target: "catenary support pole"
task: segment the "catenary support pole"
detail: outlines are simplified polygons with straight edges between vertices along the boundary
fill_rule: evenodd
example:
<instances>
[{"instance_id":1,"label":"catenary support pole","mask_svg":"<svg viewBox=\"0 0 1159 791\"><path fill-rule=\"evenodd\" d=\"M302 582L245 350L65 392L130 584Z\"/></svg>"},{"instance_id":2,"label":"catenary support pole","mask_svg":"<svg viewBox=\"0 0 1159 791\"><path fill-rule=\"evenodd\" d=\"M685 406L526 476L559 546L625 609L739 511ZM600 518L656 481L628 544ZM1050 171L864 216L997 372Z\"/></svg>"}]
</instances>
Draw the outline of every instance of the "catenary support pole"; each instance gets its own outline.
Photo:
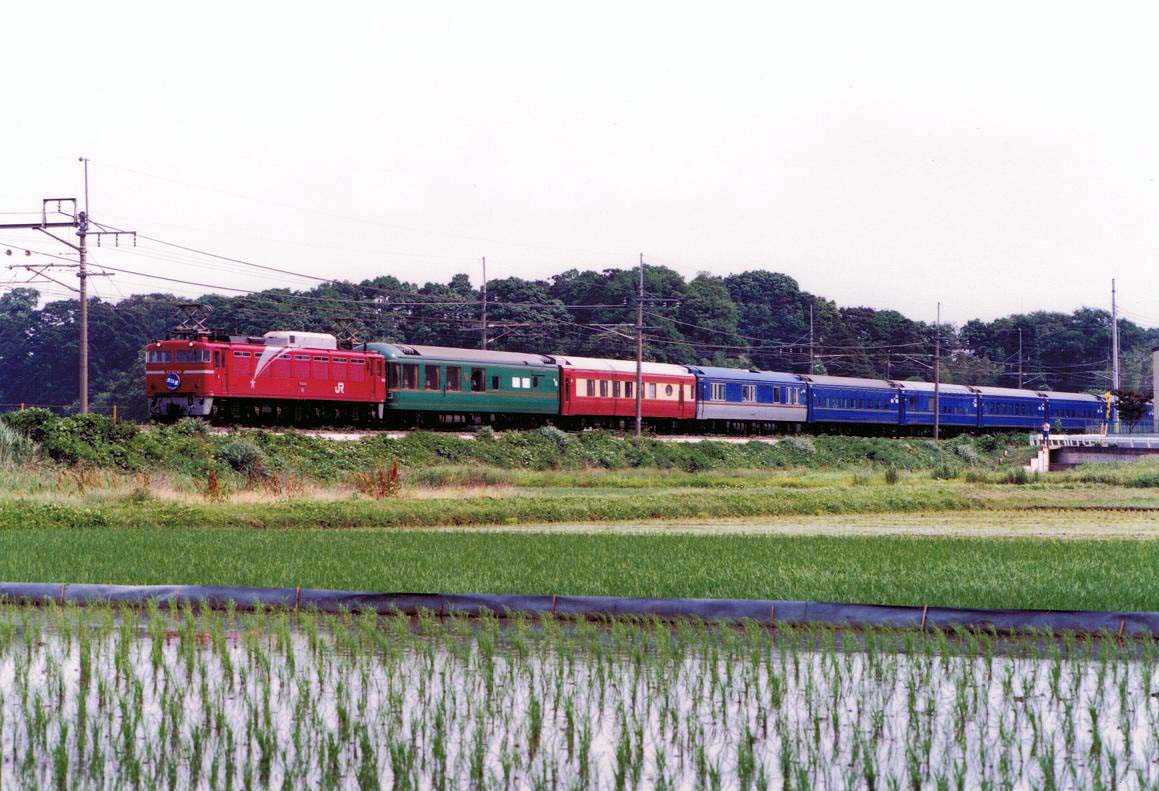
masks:
<instances>
[{"instance_id":1,"label":"catenary support pole","mask_svg":"<svg viewBox=\"0 0 1159 791\"><path fill-rule=\"evenodd\" d=\"M487 350L488 346L488 317L487 313L488 295L487 286L486 259L484 255L482 258L482 306L481 329L481 346L482 350Z\"/></svg>"},{"instance_id":2,"label":"catenary support pole","mask_svg":"<svg viewBox=\"0 0 1159 791\"><path fill-rule=\"evenodd\" d=\"M1023 339L1022 330L1020 327L1018 330L1018 388L1023 389Z\"/></svg>"},{"instance_id":3,"label":"catenary support pole","mask_svg":"<svg viewBox=\"0 0 1159 791\"><path fill-rule=\"evenodd\" d=\"M1112 279L1112 292L1111 296L1112 316L1112 390L1119 390L1121 386L1120 379L1120 356L1119 333L1117 313L1116 283L1115 279Z\"/></svg>"},{"instance_id":4,"label":"catenary support pole","mask_svg":"<svg viewBox=\"0 0 1159 791\"><path fill-rule=\"evenodd\" d=\"M814 315L813 304L810 302L809 309L809 374L815 373L814 350Z\"/></svg>"},{"instance_id":5,"label":"catenary support pole","mask_svg":"<svg viewBox=\"0 0 1159 791\"><path fill-rule=\"evenodd\" d=\"M934 372L934 440L940 439L940 303L938 301L935 325L935 349Z\"/></svg>"},{"instance_id":6,"label":"catenary support pole","mask_svg":"<svg viewBox=\"0 0 1159 791\"><path fill-rule=\"evenodd\" d=\"M643 337L644 268L644 256L641 252L639 259L639 274L636 319L636 366L635 389L635 436L640 437L642 433L642 410L643 386L642 369L644 342Z\"/></svg>"},{"instance_id":7,"label":"catenary support pole","mask_svg":"<svg viewBox=\"0 0 1159 791\"><path fill-rule=\"evenodd\" d=\"M1117 313L1116 281L1112 277L1112 292L1111 296L1112 312L1111 322L1112 326L1112 392L1116 393L1121 389L1120 372L1120 354L1119 331ZM1116 418L1114 422L1114 431L1119 432L1119 422L1116 411Z\"/></svg>"},{"instance_id":8,"label":"catenary support pole","mask_svg":"<svg viewBox=\"0 0 1159 791\"><path fill-rule=\"evenodd\" d=\"M87 260L86 239L88 227L87 211L78 212L77 233L78 241L78 264L77 275L79 282L79 407L82 414L88 413L89 409L89 362L87 270Z\"/></svg>"}]
</instances>

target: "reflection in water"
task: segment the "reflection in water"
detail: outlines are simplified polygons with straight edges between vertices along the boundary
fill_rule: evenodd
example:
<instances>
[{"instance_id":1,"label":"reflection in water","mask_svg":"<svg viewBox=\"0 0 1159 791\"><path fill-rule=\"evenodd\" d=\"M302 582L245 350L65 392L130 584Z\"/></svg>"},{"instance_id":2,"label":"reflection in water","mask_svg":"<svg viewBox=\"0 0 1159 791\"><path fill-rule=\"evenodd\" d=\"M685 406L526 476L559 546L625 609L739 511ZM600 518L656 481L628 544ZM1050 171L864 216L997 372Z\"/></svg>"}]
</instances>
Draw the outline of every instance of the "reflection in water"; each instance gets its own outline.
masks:
<instances>
[{"instance_id":1,"label":"reflection in water","mask_svg":"<svg viewBox=\"0 0 1159 791\"><path fill-rule=\"evenodd\" d=\"M1154 641L1025 639L873 631L850 638L828 629L777 630L616 621L605 624L353 616L342 618L310 614L152 613L145 617L100 608L43 610L0 607L0 787L53 785L60 777L75 787L314 786L638 788L669 787L977 787L987 780L999 786L1153 786L1159 779L1159 692L1153 678L1158 648Z\"/></svg>"}]
</instances>

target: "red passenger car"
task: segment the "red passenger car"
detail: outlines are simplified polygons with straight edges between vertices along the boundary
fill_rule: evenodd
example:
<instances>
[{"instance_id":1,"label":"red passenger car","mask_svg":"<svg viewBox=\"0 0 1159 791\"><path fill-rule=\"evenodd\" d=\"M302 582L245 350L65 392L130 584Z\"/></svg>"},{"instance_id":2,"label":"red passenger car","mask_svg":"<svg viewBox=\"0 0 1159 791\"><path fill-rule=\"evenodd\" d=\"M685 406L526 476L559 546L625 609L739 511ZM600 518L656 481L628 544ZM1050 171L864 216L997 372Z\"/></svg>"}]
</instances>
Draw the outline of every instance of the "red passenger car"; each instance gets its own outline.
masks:
<instances>
[{"instance_id":1,"label":"red passenger car","mask_svg":"<svg viewBox=\"0 0 1159 791\"><path fill-rule=\"evenodd\" d=\"M146 346L146 389L152 417L171 419L183 416L304 423L315 421L370 421L382 418L385 393L384 360L379 354L338 349L334 336L317 333L271 332L260 338L203 336L155 342Z\"/></svg>"},{"instance_id":2,"label":"red passenger car","mask_svg":"<svg viewBox=\"0 0 1159 791\"><path fill-rule=\"evenodd\" d=\"M563 418L571 417L580 422L619 423L635 417L636 362L630 361L555 355L552 359L561 367L560 413ZM695 376L683 366L645 361L642 366L643 395L642 402L642 416L646 419L693 420L696 414Z\"/></svg>"}]
</instances>

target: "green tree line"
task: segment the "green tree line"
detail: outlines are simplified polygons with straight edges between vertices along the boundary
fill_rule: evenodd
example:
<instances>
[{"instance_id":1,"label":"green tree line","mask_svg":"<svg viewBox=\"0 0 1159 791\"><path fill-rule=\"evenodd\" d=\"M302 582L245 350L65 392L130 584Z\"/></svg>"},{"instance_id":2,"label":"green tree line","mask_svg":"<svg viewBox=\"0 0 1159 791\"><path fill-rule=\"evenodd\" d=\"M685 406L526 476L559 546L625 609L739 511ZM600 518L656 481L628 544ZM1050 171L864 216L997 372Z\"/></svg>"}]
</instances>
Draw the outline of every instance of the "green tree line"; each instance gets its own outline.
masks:
<instances>
[{"instance_id":1,"label":"green tree line","mask_svg":"<svg viewBox=\"0 0 1159 791\"><path fill-rule=\"evenodd\" d=\"M936 331L941 333L943 381L1017 387L1020 372L1025 387L1100 393L1109 386L1111 317L1106 311L1084 307L1069 314L1042 311L937 328L890 310L844 306L802 290L792 277L767 271L750 271L723 277L701 274L689 280L669 268L651 267L646 270L646 357L651 360L805 372L898 379L931 379ZM243 296L204 295L195 301L208 307L211 328L235 335L259 335L274 328L334 332L349 326L362 339L473 347L480 346L481 294L462 273L446 283L414 284L385 276L357 283L329 283L304 291L274 289ZM635 320L635 270L582 271L574 268L545 280L499 279L488 282L490 348L629 358L635 355L630 326ZM15 288L0 295L0 411L18 404L76 405L78 301L41 302L34 288ZM116 302L90 300L91 394L94 409L106 411L115 403L126 417L144 416L142 347L149 341L167 337L180 319L184 298L164 293L138 294ZM1150 381L1150 349L1159 344L1159 331L1119 320L1124 387L1144 390Z\"/></svg>"}]
</instances>

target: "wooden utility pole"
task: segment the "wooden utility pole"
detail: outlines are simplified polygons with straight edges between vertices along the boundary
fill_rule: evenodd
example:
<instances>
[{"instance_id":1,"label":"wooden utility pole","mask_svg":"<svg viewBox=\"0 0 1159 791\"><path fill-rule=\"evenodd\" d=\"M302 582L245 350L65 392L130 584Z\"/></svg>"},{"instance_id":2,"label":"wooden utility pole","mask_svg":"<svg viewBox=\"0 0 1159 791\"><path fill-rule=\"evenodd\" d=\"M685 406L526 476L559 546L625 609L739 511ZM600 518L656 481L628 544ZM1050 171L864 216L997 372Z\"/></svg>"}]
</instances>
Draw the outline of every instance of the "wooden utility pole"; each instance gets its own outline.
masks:
<instances>
[{"instance_id":1,"label":"wooden utility pole","mask_svg":"<svg viewBox=\"0 0 1159 791\"><path fill-rule=\"evenodd\" d=\"M639 273L635 330L636 330L636 362L635 395L635 436L640 437L642 433L642 413L643 383L642 370L644 343L643 331L644 279L644 256L641 252L639 259Z\"/></svg>"},{"instance_id":2,"label":"wooden utility pole","mask_svg":"<svg viewBox=\"0 0 1159 791\"><path fill-rule=\"evenodd\" d=\"M934 440L940 439L940 302L937 302L937 308L935 326L935 349L934 372Z\"/></svg>"}]
</instances>

